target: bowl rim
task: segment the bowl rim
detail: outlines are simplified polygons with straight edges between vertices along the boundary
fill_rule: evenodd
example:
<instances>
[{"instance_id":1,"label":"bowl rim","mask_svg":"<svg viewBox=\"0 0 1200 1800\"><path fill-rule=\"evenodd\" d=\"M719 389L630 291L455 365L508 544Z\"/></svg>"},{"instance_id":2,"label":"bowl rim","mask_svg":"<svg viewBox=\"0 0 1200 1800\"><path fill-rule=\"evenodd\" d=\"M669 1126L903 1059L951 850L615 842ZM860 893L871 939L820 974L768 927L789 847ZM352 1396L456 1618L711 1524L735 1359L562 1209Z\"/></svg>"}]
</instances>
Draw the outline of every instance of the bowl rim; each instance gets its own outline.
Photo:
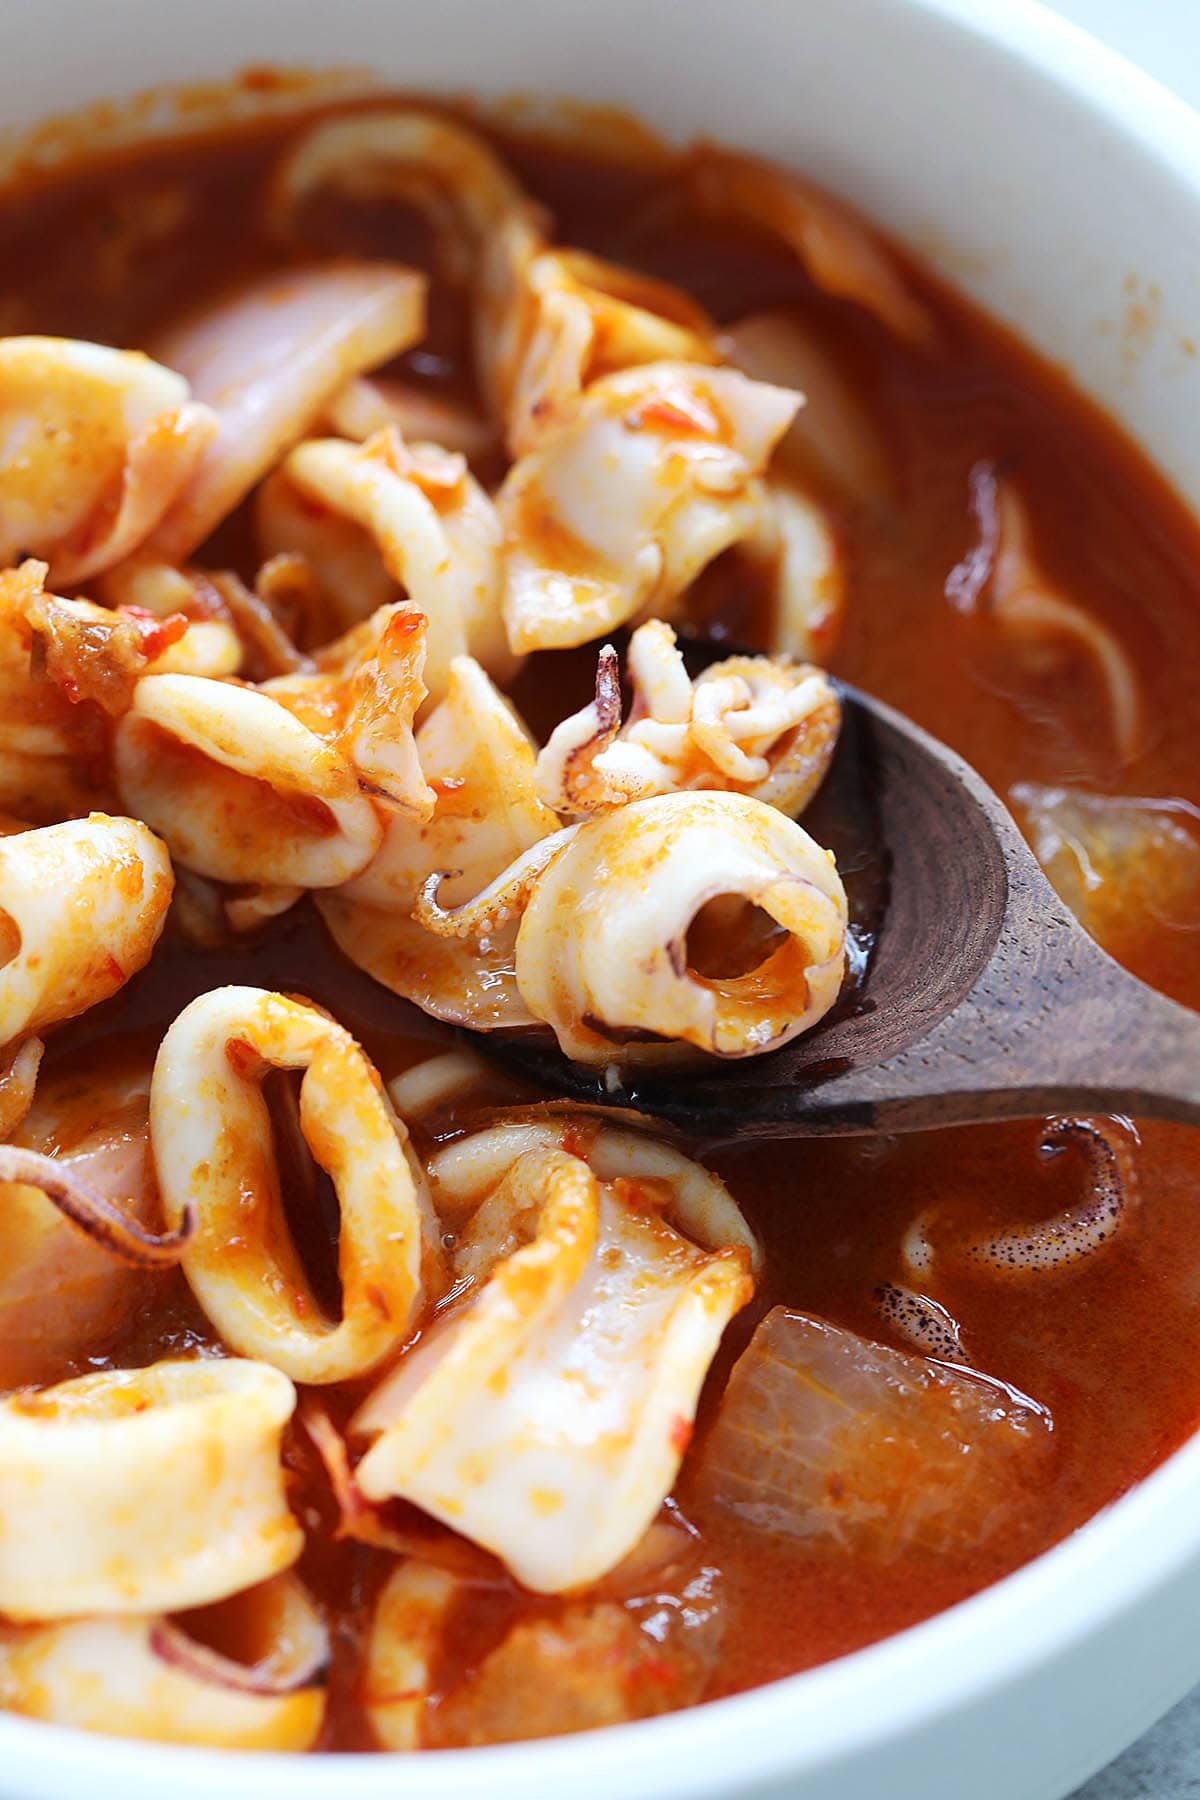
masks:
<instances>
[{"instance_id":1,"label":"bowl rim","mask_svg":"<svg viewBox=\"0 0 1200 1800\"><path fill-rule=\"evenodd\" d=\"M419 1800L498 1800L570 1787L572 1799L686 1795L692 1800L753 1791L754 1784L818 1770L833 1774L846 1758L927 1729L987 1694L1021 1685L1172 1587L1189 1560L1200 1560L1200 1428L1140 1483L1059 1543L989 1587L914 1626L815 1668L663 1717L568 1737L418 1756L404 1774L406 1792ZM25 1800L49 1800L110 1782L133 1796L159 1794L168 1780L175 1800L205 1800L222 1791L263 1800L393 1800L396 1757L333 1752L314 1756L201 1748L99 1735L0 1712L0 1784ZM1200 197L1200 115L1153 77L1038 0L880 0L970 36L1026 67L1104 117L1106 126Z\"/></svg>"}]
</instances>

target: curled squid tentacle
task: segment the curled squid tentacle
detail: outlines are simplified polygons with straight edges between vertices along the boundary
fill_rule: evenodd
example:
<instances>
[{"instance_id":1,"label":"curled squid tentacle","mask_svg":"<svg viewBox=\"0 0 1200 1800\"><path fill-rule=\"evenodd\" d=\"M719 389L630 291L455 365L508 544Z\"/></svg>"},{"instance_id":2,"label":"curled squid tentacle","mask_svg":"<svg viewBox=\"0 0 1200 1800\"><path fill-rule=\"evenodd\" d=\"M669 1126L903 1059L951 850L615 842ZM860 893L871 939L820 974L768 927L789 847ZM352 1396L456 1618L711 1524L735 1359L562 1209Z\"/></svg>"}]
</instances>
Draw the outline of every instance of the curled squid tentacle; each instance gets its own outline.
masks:
<instances>
[{"instance_id":1,"label":"curled squid tentacle","mask_svg":"<svg viewBox=\"0 0 1200 1800\"><path fill-rule=\"evenodd\" d=\"M148 1231L76 1175L67 1172L59 1159L20 1146L0 1144L0 1183L18 1183L38 1188L68 1220L100 1247L122 1262L141 1268L168 1268L178 1264L196 1226L195 1210L189 1205L184 1208L178 1228L159 1235Z\"/></svg>"},{"instance_id":2,"label":"curled squid tentacle","mask_svg":"<svg viewBox=\"0 0 1200 1800\"><path fill-rule=\"evenodd\" d=\"M569 826L534 845L498 876L472 900L452 909L440 908L437 897L442 880L453 878L457 871L434 872L424 883L413 911L413 917L426 929L441 937L462 938L483 936L495 930L523 910L539 878L575 835L578 826Z\"/></svg>"},{"instance_id":3,"label":"curled squid tentacle","mask_svg":"<svg viewBox=\"0 0 1200 1800\"><path fill-rule=\"evenodd\" d=\"M620 730L622 715L619 657L612 644L605 644L598 653L594 700L587 707L560 722L537 759L538 796L557 812L571 815L587 813L627 797L611 791L611 785L595 768L596 757L610 747Z\"/></svg>"},{"instance_id":4,"label":"curled squid tentacle","mask_svg":"<svg viewBox=\"0 0 1200 1800\"><path fill-rule=\"evenodd\" d=\"M1040 1147L1045 1155L1055 1155L1069 1147L1082 1149L1090 1166L1090 1197L1042 1223L976 1239L966 1252L971 1262L1003 1274L1036 1274L1056 1271L1078 1263L1116 1236L1127 1216L1135 1190L1135 1175L1128 1147L1115 1132L1090 1119L1070 1117L1050 1121Z\"/></svg>"}]
</instances>

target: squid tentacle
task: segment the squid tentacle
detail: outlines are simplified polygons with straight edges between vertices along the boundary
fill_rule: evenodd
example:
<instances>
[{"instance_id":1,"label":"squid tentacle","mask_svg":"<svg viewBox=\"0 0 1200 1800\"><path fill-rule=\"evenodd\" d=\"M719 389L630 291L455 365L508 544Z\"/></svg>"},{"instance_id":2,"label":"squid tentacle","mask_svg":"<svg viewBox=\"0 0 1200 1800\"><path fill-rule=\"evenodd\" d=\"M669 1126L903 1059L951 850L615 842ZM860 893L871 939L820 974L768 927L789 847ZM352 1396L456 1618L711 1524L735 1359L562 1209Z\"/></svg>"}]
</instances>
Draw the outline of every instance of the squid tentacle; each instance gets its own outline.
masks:
<instances>
[{"instance_id":1,"label":"squid tentacle","mask_svg":"<svg viewBox=\"0 0 1200 1800\"><path fill-rule=\"evenodd\" d=\"M113 1203L75 1175L67 1175L58 1159L16 1145L0 1145L0 1182L33 1186L42 1192L70 1222L110 1255L134 1267L165 1268L177 1265L196 1227L195 1210L187 1206L178 1229L160 1234L151 1233L123 1214Z\"/></svg>"}]
</instances>

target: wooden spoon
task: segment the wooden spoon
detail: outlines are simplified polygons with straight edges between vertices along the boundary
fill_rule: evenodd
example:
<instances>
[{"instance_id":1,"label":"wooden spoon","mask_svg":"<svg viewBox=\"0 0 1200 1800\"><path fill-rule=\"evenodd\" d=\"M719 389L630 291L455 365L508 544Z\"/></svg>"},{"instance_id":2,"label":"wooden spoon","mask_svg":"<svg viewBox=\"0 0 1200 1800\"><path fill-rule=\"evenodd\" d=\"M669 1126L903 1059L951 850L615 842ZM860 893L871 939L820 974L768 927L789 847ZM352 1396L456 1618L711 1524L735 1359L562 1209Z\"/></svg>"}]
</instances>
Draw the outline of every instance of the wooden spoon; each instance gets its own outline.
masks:
<instances>
[{"instance_id":1,"label":"wooden spoon","mask_svg":"<svg viewBox=\"0 0 1200 1800\"><path fill-rule=\"evenodd\" d=\"M834 764L804 824L836 853L851 906L851 969L837 1006L814 1030L775 1052L740 1060L710 1060L666 1071L621 1070L614 1045L615 1074L570 1062L543 1035L477 1038L478 1046L524 1076L586 1103L661 1118L716 1142L739 1137L890 1133L1067 1111L1116 1112L1200 1123L1200 1015L1165 998L1122 969L1087 935L1052 889L1002 802L963 759L891 708L843 684L844 725Z\"/></svg>"}]
</instances>

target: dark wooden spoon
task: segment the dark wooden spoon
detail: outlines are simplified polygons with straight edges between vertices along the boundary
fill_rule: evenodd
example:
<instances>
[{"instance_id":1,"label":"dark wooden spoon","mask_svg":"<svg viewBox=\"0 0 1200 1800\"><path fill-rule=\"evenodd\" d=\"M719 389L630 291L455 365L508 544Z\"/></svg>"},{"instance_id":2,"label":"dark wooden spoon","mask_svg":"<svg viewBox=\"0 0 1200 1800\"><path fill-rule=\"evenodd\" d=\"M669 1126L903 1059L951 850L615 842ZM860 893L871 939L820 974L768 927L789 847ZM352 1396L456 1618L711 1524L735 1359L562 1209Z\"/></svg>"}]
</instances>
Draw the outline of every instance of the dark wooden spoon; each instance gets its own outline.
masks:
<instances>
[{"instance_id":1,"label":"dark wooden spoon","mask_svg":"<svg viewBox=\"0 0 1200 1800\"><path fill-rule=\"evenodd\" d=\"M771 1054L663 1071L620 1070L619 1086L603 1071L569 1062L542 1034L475 1039L480 1048L523 1075L584 1103L657 1117L716 1141L741 1137L889 1133L1066 1111L1116 1112L1200 1123L1200 1015L1168 1000L1120 968L1081 928L1046 880L1003 803L965 761L890 707L843 685L844 727L833 767L804 824L836 853L851 903L851 968L839 1004L813 1031Z\"/></svg>"}]
</instances>

